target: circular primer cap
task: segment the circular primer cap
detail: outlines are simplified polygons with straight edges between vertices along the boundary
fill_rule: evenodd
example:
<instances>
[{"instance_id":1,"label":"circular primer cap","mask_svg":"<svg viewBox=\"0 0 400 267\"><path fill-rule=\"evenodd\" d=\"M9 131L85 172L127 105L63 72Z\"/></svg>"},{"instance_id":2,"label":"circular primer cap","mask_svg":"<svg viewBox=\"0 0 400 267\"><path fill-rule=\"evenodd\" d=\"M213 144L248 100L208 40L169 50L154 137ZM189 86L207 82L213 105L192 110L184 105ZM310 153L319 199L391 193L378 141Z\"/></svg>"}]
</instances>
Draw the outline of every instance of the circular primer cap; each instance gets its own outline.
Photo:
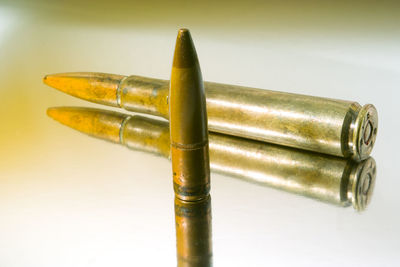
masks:
<instances>
[{"instance_id":1,"label":"circular primer cap","mask_svg":"<svg viewBox=\"0 0 400 267\"><path fill-rule=\"evenodd\" d=\"M362 211L367 207L370 202L372 195L375 183L376 173L376 161L371 157L364 161L358 164L358 165L353 173L353 181L351 190L352 194L352 203L354 208L358 211Z\"/></svg>"},{"instance_id":2,"label":"circular primer cap","mask_svg":"<svg viewBox=\"0 0 400 267\"><path fill-rule=\"evenodd\" d=\"M353 156L357 160L363 160L367 158L370 154L374 146L377 134L378 122L378 116L376 108L372 104L368 104L363 106L360 111L356 119L355 127L356 131L355 140L353 140L356 147L356 155Z\"/></svg>"}]
</instances>

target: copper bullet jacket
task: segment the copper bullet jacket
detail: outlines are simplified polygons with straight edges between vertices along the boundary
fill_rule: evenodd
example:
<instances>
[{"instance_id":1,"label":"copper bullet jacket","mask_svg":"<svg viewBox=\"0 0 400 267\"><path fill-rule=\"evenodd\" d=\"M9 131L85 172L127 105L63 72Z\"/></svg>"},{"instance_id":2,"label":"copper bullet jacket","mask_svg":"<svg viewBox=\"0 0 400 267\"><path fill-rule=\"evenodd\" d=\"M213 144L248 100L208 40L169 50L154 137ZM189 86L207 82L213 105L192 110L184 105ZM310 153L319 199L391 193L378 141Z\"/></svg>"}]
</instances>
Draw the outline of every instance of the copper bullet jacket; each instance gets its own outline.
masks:
<instances>
[{"instance_id":1,"label":"copper bullet jacket","mask_svg":"<svg viewBox=\"0 0 400 267\"><path fill-rule=\"evenodd\" d=\"M239 178L251 182L275 188L341 206L347 206L351 205L357 210L362 210L366 208L372 197L376 176L376 163L371 157L361 162L356 162L352 160L285 147L216 133L209 133L210 165L212 171ZM48 113L50 117L72 128L90 135L126 146L131 149L149 152L166 158L170 157L170 140L168 122L141 116L131 116L109 111L89 108L65 107L49 108Z\"/></svg>"},{"instance_id":2,"label":"copper bullet jacket","mask_svg":"<svg viewBox=\"0 0 400 267\"><path fill-rule=\"evenodd\" d=\"M171 75L169 95L169 110L170 126L171 154L174 188L177 197L186 200L196 201L209 195L210 187L210 179L209 160L208 141L207 118L204 88L199 64L191 36L188 30L183 29L178 32Z\"/></svg>"},{"instance_id":3,"label":"copper bullet jacket","mask_svg":"<svg viewBox=\"0 0 400 267\"><path fill-rule=\"evenodd\" d=\"M356 160L363 160L370 155L376 139L378 124L378 116L375 107L370 104L362 106L356 102L324 98L230 85L208 82L204 82L205 87L208 118L208 127L210 131L222 133L322 153L343 157L350 157ZM121 80L111 86L110 81L119 76L109 74L111 78L106 80L107 74L87 73L64 73L66 74L50 75L46 76L45 83L62 91L90 101L114 106L116 105L127 110L169 118L168 105L169 81L136 76L122 76ZM92 94L93 90L90 84L97 87L109 87L114 96L114 101L100 101L98 97L85 93L86 89ZM72 87L82 89L72 91Z\"/></svg>"},{"instance_id":4,"label":"copper bullet jacket","mask_svg":"<svg viewBox=\"0 0 400 267\"><path fill-rule=\"evenodd\" d=\"M74 72L76 73L70 73L66 75L62 73L58 74L48 75L44 77L43 82L51 86L67 93L71 95L91 102L117 107L119 106L116 100L116 93L119 87L120 81L124 80L125 76L112 74L98 73L92 73L88 77L87 73Z\"/></svg>"},{"instance_id":5,"label":"copper bullet jacket","mask_svg":"<svg viewBox=\"0 0 400 267\"><path fill-rule=\"evenodd\" d=\"M178 266L182 267L186 266L191 267L200 266L198 267L212 266L212 240L211 207L211 198L209 196L199 201L185 201L175 197L175 215L176 229L177 251Z\"/></svg>"}]
</instances>

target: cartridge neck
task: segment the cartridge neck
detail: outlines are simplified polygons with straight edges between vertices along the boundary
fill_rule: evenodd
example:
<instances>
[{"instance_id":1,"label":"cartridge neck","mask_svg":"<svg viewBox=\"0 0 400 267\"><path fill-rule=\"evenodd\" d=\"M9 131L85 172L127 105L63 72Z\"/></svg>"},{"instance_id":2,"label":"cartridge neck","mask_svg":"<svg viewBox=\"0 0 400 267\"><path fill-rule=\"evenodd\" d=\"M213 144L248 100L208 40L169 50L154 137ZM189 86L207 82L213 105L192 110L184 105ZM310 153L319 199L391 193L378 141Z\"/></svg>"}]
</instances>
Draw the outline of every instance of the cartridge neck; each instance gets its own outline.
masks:
<instances>
[{"instance_id":1,"label":"cartridge neck","mask_svg":"<svg viewBox=\"0 0 400 267\"><path fill-rule=\"evenodd\" d=\"M133 75L128 77L124 77L121 81L117 90L117 100L119 107L123 108L129 111L142 113L168 118L168 104L169 82L165 80L156 79Z\"/></svg>"}]
</instances>

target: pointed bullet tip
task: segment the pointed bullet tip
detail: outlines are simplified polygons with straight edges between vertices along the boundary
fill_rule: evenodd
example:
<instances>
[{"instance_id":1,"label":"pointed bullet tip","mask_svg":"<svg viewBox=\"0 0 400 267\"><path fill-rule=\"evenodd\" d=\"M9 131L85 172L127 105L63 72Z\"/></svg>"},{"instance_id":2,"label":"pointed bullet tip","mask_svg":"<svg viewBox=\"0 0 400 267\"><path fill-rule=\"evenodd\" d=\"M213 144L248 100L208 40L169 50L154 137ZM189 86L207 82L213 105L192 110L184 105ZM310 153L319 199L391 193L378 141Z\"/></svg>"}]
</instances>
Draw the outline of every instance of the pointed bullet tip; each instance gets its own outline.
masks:
<instances>
[{"instance_id":1,"label":"pointed bullet tip","mask_svg":"<svg viewBox=\"0 0 400 267\"><path fill-rule=\"evenodd\" d=\"M52 117L53 111L54 113L54 109L55 108L51 107L47 109L46 114L50 117Z\"/></svg>"},{"instance_id":2,"label":"pointed bullet tip","mask_svg":"<svg viewBox=\"0 0 400 267\"><path fill-rule=\"evenodd\" d=\"M62 75L52 74L48 74L43 77L43 83L51 87L58 89L57 87L60 79L64 77Z\"/></svg>"},{"instance_id":3,"label":"pointed bullet tip","mask_svg":"<svg viewBox=\"0 0 400 267\"><path fill-rule=\"evenodd\" d=\"M49 85L49 80L50 80L52 75L45 75L42 80L44 84Z\"/></svg>"},{"instance_id":4,"label":"pointed bullet tip","mask_svg":"<svg viewBox=\"0 0 400 267\"><path fill-rule=\"evenodd\" d=\"M186 28L181 28L180 30L179 28L178 34L181 35L186 34L190 34L190 31Z\"/></svg>"},{"instance_id":5,"label":"pointed bullet tip","mask_svg":"<svg viewBox=\"0 0 400 267\"><path fill-rule=\"evenodd\" d=\"M173 67L182 68L188 68L198 63L197 53L196 52L191 36L190 31L187 29L183 28L178 31L178 34L176 42L174 57L173 63Z\"/></svg>"},{"instance_id":6,"label":"pointed bullet tip","mask_svg":"<svg viewBox=\"0 0 400 267\"><path fill-rule=\"evenodd\" d=\"M46 113L49 117L58 121L60 120L60 118L65 112L65 111L69 109L65 107L51 107L47 109Z\"/></svg>"},{"instance_id":7,"label":"pointed bullet tip","mask_svg":"<svg viewBox=\"0 0 400 267\"><path fill-rule=\"evenodd\" d=\"M51 86L51 87L55 86L52 84L57 81L57 78L58 76L63 77L58 74L48 74L43 77L43 82L47 85Z\"/></svg>"}]
</instances>

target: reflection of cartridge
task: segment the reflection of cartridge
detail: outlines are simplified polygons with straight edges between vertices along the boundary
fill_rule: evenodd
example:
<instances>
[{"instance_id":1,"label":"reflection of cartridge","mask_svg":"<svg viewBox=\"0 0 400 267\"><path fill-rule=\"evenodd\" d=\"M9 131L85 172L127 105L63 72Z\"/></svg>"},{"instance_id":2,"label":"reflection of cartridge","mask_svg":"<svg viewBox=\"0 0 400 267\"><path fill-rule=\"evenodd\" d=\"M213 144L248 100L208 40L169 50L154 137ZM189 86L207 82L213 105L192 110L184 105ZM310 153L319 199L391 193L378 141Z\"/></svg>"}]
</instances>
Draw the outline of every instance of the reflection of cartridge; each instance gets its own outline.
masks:
<instances>
[{"instance_id":1,"label":"reflection of cartridge","mask_svg":"<svg viewBox=\"0 0 400 267\"><path fill-rule=\"evenodd\" d=\"M341 158L303 151L235 137L210 133L209 138L211 170L261 184L281 189L289 192L296 193L338 205L347 206L352 204L355 209L363 210L368 203L372 195L376 174L375 161L371 158L359 163ZM70 127L95 137L122 144L132 149L154 153L166 157L170 155L168 122L153 119L139 116L130 116L114 112L89 108L66 107L48 108L48 115L58 121Z\"/></svg>"},{"instance_id":2,"label":"reflection of cartridge","mask_svg":"<svg viewBox=\"0 0 400 267\"><path fill-rule=\"evenodd\" d=\"M207 99L208 129L212 131L287 146L343 157L351 157L357 160L368 158L374 144L377 132L378 121L376 109L371 105L362 106L355 102L338 100L243 87L205 82L205 88ZM64 92L83 99L97 103L123 108L127 110L155 115L168 118L168 101L169 81L135 76L126 76L98 73L64 73L62 74L49 75L44 78L45 83Z\"/></svg>"},{"instance_id":3,"label":"reflection of cartridge","mask_svg":"<svg viewBox=\"0 0 400 267\"><path fill-rule=\"evenodd\" d=\"M190 267L201 266L212 266L212 252L211 207L211 199L209 195L208 197L199 201L192 202L180 200L179 198L175 197L175 217L176 227L177 249L178 266L182 267L186 266Z\"/></svg>"}]
</instances>

